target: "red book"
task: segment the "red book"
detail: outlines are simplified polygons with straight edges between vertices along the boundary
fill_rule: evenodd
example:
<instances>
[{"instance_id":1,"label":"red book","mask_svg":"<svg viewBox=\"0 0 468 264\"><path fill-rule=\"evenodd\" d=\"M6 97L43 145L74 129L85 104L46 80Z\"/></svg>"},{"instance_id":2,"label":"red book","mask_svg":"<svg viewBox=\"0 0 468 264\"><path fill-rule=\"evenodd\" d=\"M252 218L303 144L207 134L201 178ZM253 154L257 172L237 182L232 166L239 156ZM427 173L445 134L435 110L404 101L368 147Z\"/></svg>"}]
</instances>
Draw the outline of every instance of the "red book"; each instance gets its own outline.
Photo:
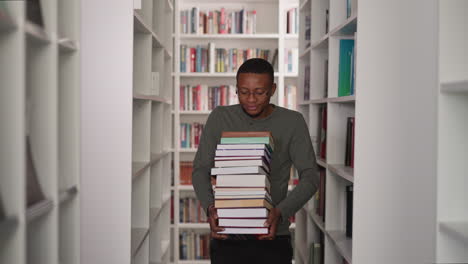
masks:
<instances>
[{"instance_id":1,"label":"red book","mask_svg":"<svg viewBox=\"0 0 468 264\"><path fill-rule=\"evenodd\" d=\"M219 33L221 34L225 34L227 33L226 20L226 13L224 8L221 8L221 12L219 22Z\"/></svg>"},{"instance_id":2,"label":"red book","mask_svg":"<svg viewBox=\"0 0 468 264\"><path fill-rule=\"evenodd\" d=\"M351 144L351 168L354 168L354 156L355 148L354 150L355 143L354 145L355 139L355 120L354 116L351 120L352 124L352 132L351 138L352 136Z\"/></svg>"}]
</instances>

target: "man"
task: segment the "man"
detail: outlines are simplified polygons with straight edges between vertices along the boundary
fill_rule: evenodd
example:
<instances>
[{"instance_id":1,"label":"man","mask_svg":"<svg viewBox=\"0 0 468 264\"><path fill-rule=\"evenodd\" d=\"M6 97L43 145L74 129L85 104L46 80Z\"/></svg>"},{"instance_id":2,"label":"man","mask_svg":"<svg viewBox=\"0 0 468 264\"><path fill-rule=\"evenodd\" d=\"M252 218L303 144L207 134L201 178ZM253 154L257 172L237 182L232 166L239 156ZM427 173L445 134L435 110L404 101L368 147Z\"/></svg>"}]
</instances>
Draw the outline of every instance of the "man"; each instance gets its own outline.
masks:
<instances>
[{"instance_id":1,"label":"man","mask_svg":"<svg viewBox=\"0 0 468 264\"><path fill-rule=\"evenodd\" d=\"M300 113L270 104L270 99L276 90L272 65L265 60L261 59L250 59L243 63L237 73L237 92L239 100L239 105L217 107L212 111L205 126L194 162L193 179L193 184L196 194L202 205L207 211L211 232L210 254L212 263L235 264L257 263L280 264L290 263L293 255L289 230L289 217L293 216L312 196L318 188L319 179L315 157L307 126ZM236 236L216 233L224 229L217 225L217 214L214 206L214 197L210 180L210 170L213 166L216 147L223 131L271 131L275 144L275 149L272 155L270 180L271 184L271 195L274 207L270 212L265 225L269 227L269 234L257 236L249 235ZM299 183L293 191L288 195L288 182L290 178L290 170L292 163L299 172Z\"/></svg>"}]
</instances>

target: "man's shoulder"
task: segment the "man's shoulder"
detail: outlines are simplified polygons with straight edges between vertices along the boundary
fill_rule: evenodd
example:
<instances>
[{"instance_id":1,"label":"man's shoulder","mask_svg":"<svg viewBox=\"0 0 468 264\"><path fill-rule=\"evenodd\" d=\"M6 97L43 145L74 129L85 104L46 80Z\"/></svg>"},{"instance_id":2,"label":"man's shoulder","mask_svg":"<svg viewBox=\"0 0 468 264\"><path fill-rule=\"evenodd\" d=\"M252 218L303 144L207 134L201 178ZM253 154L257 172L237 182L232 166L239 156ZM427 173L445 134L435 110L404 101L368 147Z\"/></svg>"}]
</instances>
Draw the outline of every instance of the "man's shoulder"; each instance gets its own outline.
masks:
<instances>
[{"instance_id":1,"label":"man's shoulder","mask_svg":"<svg viewBox=\"0 0 468 264\"><path fill-rule=\"evenodd\" d=\"M239 105L229 105L227 106L218 106L213 109L211 114L218 115L224 115L234 113L236 112Z\"/></svg>"},{"instance_id":2,"label":"man's shoulder","mask_svg":"<svg viewBox=\"0 0 468 264\"><path fill-rule=\"evenodd\" d=\"M279 108L278 109L279 116L283 119L289 120L295 122L301 118L302 116L302 114L297 111L286 108L279 106L275 106Z\"/></svg>"}]
</instances>

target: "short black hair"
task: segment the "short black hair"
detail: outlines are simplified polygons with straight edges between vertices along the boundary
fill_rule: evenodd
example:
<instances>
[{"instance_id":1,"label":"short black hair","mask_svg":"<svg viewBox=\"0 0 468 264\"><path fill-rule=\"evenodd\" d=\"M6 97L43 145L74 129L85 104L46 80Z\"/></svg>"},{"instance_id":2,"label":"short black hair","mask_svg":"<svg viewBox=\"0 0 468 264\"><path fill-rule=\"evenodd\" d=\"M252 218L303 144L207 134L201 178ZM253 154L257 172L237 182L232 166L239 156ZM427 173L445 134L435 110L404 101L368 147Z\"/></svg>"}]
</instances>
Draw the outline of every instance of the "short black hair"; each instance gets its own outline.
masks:
<instances>
[{"instance_id":1,"label":"short black hair","mask_svg":"<svg viewBox=\"0 0 468 264\"><path fill-rule=\"evenodd\" d=\"M274 73L273 66L266 60L259 58L253 58L245 61L239 68L237 72L236 79L237 80L238 80L240 73L244 73L268 74L270 78L272 85L274 82Z\"/></svg>"}]
</instances>

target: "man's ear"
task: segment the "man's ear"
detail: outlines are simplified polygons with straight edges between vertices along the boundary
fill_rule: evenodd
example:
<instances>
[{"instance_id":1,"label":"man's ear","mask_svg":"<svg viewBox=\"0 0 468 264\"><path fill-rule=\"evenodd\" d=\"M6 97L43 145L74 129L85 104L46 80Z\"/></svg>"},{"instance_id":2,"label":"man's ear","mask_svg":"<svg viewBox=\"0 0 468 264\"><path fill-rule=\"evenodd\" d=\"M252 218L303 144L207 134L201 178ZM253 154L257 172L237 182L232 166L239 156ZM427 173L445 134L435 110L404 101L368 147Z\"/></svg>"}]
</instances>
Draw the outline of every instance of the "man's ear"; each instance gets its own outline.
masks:
<instances>
[{"instance_id":1,"label":"man's ear","mask_svg":"<svg viewBox=\"0 0 468 264\"><path fill-rule=\"evenodd\" d=\"M273 96L275 92L277 87L276 84L277 83L273 83L269 92L271 97L272 96Z\"/></svg>"}]
</instances>

